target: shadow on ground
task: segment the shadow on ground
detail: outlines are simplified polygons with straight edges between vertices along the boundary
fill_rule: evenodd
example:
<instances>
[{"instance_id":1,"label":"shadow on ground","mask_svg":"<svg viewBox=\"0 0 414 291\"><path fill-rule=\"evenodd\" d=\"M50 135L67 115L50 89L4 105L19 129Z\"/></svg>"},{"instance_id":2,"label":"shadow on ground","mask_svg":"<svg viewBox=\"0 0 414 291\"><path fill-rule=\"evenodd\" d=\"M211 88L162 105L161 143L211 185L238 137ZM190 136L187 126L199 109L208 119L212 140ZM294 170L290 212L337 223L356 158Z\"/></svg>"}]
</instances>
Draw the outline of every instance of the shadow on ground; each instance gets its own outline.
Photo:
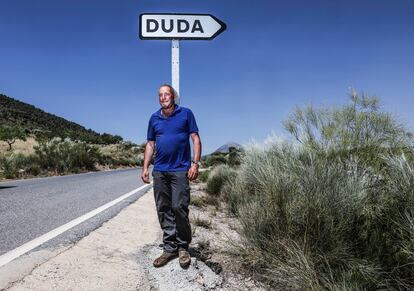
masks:
<instances>
[{"instance_id":1,"label":"shadow on ground","mask_svg":"<svg viewBox=\"0 0 414 291\"><path fill-rule=\"evenodd\" d=\"M0 186L0 190L5 189L18 187L13 185L11 186Z\"/></svg>"}]
</instances>

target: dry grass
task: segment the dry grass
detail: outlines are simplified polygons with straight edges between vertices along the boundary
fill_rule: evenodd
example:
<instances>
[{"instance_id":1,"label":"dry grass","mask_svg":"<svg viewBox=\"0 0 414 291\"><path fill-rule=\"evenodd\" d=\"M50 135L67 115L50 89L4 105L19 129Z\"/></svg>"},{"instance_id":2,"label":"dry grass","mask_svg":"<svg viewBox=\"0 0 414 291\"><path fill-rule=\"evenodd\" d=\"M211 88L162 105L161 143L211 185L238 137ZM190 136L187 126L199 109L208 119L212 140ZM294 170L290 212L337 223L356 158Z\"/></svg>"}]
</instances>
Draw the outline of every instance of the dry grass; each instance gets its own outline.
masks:
<instances>
[{"instance_id":1,"label":"dry grass","mask_svg":"<svg viewBox=\"0 0 414 291\"><path fill-rule=\"evenodd\" d=\"M220 202L218 197L210 195L208 195L204 197L204 202L209 205L214 206L216 209L220 207Z\"/></svg>"},{"instance_id":2,"label":"dry grass","mask_svg":"<svg viewBox=\"0 0 414 291\"><path fill-rule=\"evenodd\" d=\"M201 208L205 207L209 205L214 206L217 210L220 206L220 202L218 197L210 195L205 195L207 196L195 196L191 198L190 204L195 206Z\"/></svg>"},{"instance_id":3,"label":"dry grass","mask_svg":"<svg viewBox=\"0 0 414 291\"><path fill-rule=\"evenodd\" d=\"M26 141L18 140L12 145L12 152L17 153L21 153L26 155L33 154L34 152L34 146L38 146L38 142L34 139L35 138L29 137ZM0 153L10 152L8 150L9 147L7 143L3 141L0 141Z\"/></svg>"},{"instance_id":4,"label":"dry grass","mask_svg":"<svg viewBox=\"0 0 414 291\"><path fill-rule=\"evenodd\" d=\"M113 156L120 152L119 146L116 144L112 144L108 145L101 145L99 146L102 153L102 154L107 155Z\"/></svg>"},{"instance_id":5,"label":"dry grass","mask_svg":"<svg viewBox=\"0 0 414 291\"><path fill-rule=\"evenodd\" d=\"M12 152L17 153L29 154L33 154L35 152L34 150L34 146L40 145L39 144L33 137L29 137L26 141L18 140L12 145ZM115 156L119 154L120 150L116 144L112 144L110 145L97 145L100 149L102 153L111 156ZM9 147L7 143L3 141L0 141L0 151L1 153L8 152Z\"/></svg>"},{"instance_id":6,"label":"dry grass","mask_svg":"<svg viewBox=\"0 0 414 291\"><path fill-rule=\"evenodd\" d=\"M195 196L193 197L191 197L190 204L195 206L201 208L205 206L206 206L206 204L203 198L204 197Z\"/></svg>"},{"instance_id":7,"label":"dry grass","mask_svg":"<svg viewBox=\"0 0 414 291\"><path fill-rule=\"evenodd\" d=\"M212 228L212 224L210 220L203 219L198 216L194 216L192 220L192 222L195 226L202 227L207 229L211 229Z\"/></svg>"}]
</instances>

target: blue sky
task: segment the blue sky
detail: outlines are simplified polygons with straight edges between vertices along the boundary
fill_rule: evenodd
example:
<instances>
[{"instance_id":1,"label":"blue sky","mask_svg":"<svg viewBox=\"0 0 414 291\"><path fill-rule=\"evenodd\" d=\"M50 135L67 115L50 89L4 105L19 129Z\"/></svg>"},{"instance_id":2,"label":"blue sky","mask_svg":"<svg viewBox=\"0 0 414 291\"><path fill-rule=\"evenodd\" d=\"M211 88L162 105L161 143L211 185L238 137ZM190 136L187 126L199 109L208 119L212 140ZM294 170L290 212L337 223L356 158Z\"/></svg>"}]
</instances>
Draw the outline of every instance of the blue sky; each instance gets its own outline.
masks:
<instances>
[{"instance_id":1,"label":"blue sky","mask_svg":"<svg viewBox=\"0 0 414 291\"><path fill-rule=\"evenodd\" d=\"M285 134L282 122L295 107L308 104L321 105L346 104L350 88L380 97L385 110L393 113L410 128L414 128L414 116L411 112L414 105L414 0L330 1L289 0L281 1L260 0L252 1L231 0L189 1L68 0L64 1L0 0L0 92L9 96L29 103L97 131L118 134L137 143L144 142L149 116L158 109L157 89L160 84L171 80L171 41L153 40L142 41L138 37L138 15L144 12L167 12L210 13L224 21L229 28L212 41L181 41L181 63L180 88L183 106L191 108L196 116L204 148L204 154L211 152L227 141L233 141L244 144L252 140L263 141L270 133Z\"/></svg>"}]
</instances>

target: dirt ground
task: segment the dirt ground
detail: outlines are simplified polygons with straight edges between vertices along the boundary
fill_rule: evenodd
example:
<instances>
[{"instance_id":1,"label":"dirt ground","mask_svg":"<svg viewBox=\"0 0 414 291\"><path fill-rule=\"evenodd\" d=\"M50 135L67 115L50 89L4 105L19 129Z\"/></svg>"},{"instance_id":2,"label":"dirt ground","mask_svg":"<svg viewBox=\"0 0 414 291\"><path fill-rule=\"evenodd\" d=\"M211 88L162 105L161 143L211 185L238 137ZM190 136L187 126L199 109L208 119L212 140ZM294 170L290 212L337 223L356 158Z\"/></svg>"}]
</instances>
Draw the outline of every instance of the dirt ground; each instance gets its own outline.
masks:
<instances>
[{"instance_id":1,"label":"dirt ground","mask_svg":"<svg viewBox=\"0 0 414 291\"><path fill-rule=\"evenodd\" d=\"M192 243L195 253L201 253L200 258L217 273L219 273L223 279L222 285L214 290L252 290L256 291L269 289L263 284L253 279L243 267L237 259L237 250L236 246L241 243L240 236L238 232L239 226L237 219L229 216L225 210L225 205L214 199L205 192L205 183L192 184L191 191L190 220L192 225L193 239ZM196 203L201 200L203 203Z\"/></svg>"},{"instance_id":2,"label":"dirt ground","mask_svg":"<svg viewBox=\"0 0 414 291\"><path fill-rule=\"evenodd\" d=\"M160 234L158 222L154 208L154 199L149 191L133 204L127 207L116 216L88 235L70 248L34 268L28 275L11 285L7 290L132 290L150 290L144 270L137 262L134 255L139 249L147 245L152 244L159 240Z\"/></svg>"},{"instance_id":3,"label":"dirt ground","mask_svg":"<svg viewBox=\"0 0 414 291\"><path fill-rule=\"evenodd\" d=\"M27 259L21 258L15 262L10 263L11 269L6 264L0 272L0 290L93 290L266 290L266 288L239 270L237 258L229 254L232 244L238 240L237 221L228 217L221 208L206 204L190 207L190 219L192 223L193 239L190 249L192 263L188 269L181 269L177 258L161 268L152 268L152 261L163 251L160 245L162 235L157 218L152 190L149 190L145 195L124 209L116 216L72 246L50 255L39 264L27 265ZM203 191L203 184L192 184L192 199L196 200L208 195Z\"/></svg>"}]
</instances>

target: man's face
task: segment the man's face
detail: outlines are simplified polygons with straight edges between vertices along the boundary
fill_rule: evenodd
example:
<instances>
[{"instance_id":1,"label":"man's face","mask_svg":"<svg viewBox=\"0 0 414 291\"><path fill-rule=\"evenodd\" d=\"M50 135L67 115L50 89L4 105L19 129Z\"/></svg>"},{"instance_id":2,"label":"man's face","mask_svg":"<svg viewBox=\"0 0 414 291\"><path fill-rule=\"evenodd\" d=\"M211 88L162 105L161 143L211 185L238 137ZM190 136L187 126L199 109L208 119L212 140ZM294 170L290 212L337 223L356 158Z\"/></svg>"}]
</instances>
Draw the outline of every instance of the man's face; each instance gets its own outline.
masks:
<instances>
[{"instance_id":1,"label":"man's face","mask_svg":"<svg viewBox=\"0 0 414 291\"><path fill-rule=\"evenodd\" d=\"M159 102L162 108L164 109L169 108L174 105L174 98L170 88L166 86L162 86L159 90Z\"/></svg>"}]
</instances>

